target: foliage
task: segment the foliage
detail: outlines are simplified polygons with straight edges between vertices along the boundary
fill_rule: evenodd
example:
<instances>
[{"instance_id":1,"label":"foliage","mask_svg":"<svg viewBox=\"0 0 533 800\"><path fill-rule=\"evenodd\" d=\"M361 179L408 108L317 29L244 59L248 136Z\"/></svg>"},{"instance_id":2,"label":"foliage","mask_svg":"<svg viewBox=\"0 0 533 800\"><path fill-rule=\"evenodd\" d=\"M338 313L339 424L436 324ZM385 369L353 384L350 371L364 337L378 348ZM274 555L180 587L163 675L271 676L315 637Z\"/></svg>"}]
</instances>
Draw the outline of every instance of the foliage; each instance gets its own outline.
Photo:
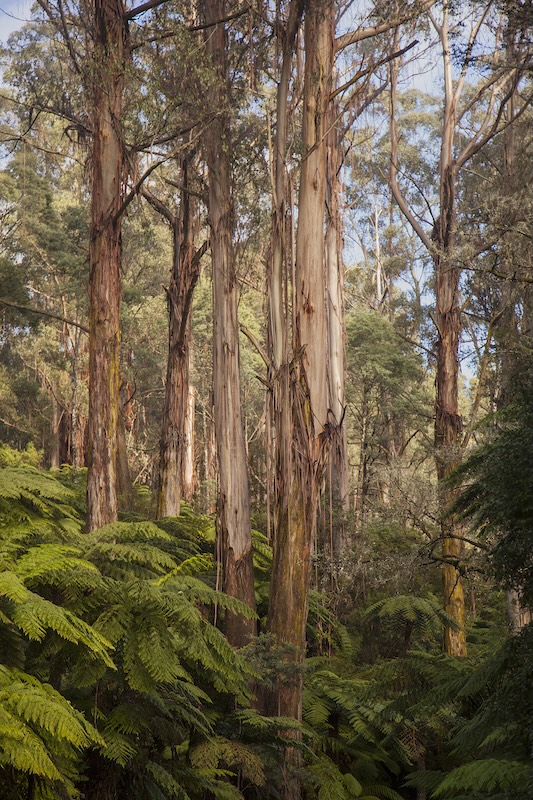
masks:
<instances>
[{"instance_id":1,"label":"foliage","mask_svg":"<svg viewBox=\"0 0 533 800\"><path fill-rule=\"evenodd\" d=\"M533 603L533 561L531 549L531 532L533 521L533 498L530 490L533 480L533 443L531 435L531 428L533 421L533 407L529 391L524 401L501 412L490 420L493 431L487 442L475 450L457 471L453 481L462 487L456 508L493 547L492 561L496 575L505 586L519 590L526 604Z\"/></svg>"},{"instance_id":2,"label":"foliage","mask_svg":"<svg viewBox=\"0 0 533 800\"><path fill-rule=\"evenodd\" d=\"M91 775L91 797L104 796L106 781L125 787L142 783L146 792L169 791L168 797L184 796L183 771L187 772L186 761L165 760L165 748L182 748L193 735L201 740L213 731L213 718L209 706L218 695L246 699L248 669L201 609L214 605L243 614L242 605L212 589L202 578L212 573L212 559L203 550L208 526L188 512L182 520L170 520L159 526L149 522L118 523L83 535L79 518L68 502L75 496L52 475L27 467L5 467L0 473L1 562L0 587L3 695L2 758L5 766L42 779L42 788L58 782L73 796L82 752L94 748L87 766ZM195 784L216 792L216 778L194 769L187 780L190 792Z\"/></svg>"}]
</instances>

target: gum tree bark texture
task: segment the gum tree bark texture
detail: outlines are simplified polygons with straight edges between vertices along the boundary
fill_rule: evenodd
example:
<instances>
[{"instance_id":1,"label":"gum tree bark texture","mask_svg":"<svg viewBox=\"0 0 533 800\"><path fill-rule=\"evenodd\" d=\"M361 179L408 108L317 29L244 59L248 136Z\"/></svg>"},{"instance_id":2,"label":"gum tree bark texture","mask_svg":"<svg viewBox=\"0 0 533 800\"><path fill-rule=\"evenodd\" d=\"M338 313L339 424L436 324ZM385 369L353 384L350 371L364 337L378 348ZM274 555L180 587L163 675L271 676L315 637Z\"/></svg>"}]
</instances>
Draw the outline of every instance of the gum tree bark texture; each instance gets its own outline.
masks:
<instances>
[{"instance_id":1,"label":"gum tree bark texture","mask_svg":"<svg viewBox=\"0 0 533 800\"><path fill-rule=\"evenodd\" d=\"M255 603L247 462L241 406L237 279L233 244L234 222L231 170L231 133L230 128L226 30L223 23L211 24L216 20L223 20L227 14L225 0L205 0L204 6L206 27L205 38L206 47L217 77L208 94L210 108L218 110L205 135L205 154L208 168L210 240L212 263L214 336L213 382L214 386L214 413L219 474L219 487L217 509L217 537L222 555L224 588L226 593L241 600L255 611ZM239 615L227 614L226 635L234 646L243 647L256 632L256 622Z\"/></svg>"},{"instance_id":2,"label":"gum tree bark texture","mask_svg":"<svg viewBox=\"0 0 533 800\"><path fill-rule=\"evenodd\" d=\"M94 46L91 77L93 141L92 164L92 190L89 257L90 263L89 293L90 311L89 356L88 481L87 490L87 530L93 530L117 519L117 431L120 406L119 387L120 316L121 208L125 175L121 122L127 50L127 33L122 0L94 0L92 7Z\"/></svg>"},{"instance_id":3,"label":"gum tree bark texture","mask_svg":"<svg viewBox=\"0 0 533 800\"><path fill-rule=\"evenodd\" d=\"M454 497L443 481L461 461L462 420L459 409L458 373L459 367L459 346L461 331L461 314L459 293L460 269L456 251L456 167L453 152L459 88L454 92L448 31L448 9L445 5L442 26L439 31L444 53L444 121L440 158L440 213L434 227L433 236L435 248L433 257L435 281L435 321L437 330L436 367L435 442L437 475L439 481L440 509L445 515ZM445 611L455 622L457 629L446 625L444 633L444 650L449 655L466 656L465 607L462 577L457 567L461 560L463 548L460 527L453 517L445 516L442 521L443 593Z\"/></svg>"},{"instance_id":4,"label":"gum tree bark texture","mask_svg":"<svg viewBox=\"0 0 533 800\"><path fill-rule=\"evenodd\" d=\"M324 213L326 178L326 126L333 58L333 4L325 4L317 0L309 0L305 8L305 57L303 135L304 152L300 182L296 250L296 283L293 289L293 363L289 379L292 411L291 474L282 476L282 494L274 542L274 555L268 624L278 643L289 647L296 665L279 684L274 701L274 711L300 720L302 715L302 674L299 668L305 656L311 553L315 538L318 501L327 447L328 409L327 363L328 357L328 339L324 250ZM301 754L296 748L287 748L284 765L285 798L300 797L298 770Z\"/></svg>"},{"instance_id":5,"label":"gum tree bark texture","mask_svg":"<svg viewBox=\"0 0 533 800\"><path fill-rule=\"evenodd\" d=\"M454 491L446 487L444 480L461 461L461 445L462 421L459 410L458 395L458 354L461 325L459 299L459 268L453 261L452 242L455 223L453 193L454 177L450 166L449 174L445 175L450 196L443 192L445 205L440 208L444 212L437 224L437 254L434 259L436 302L435 320L438 332L437 349L435 424L435 439L437 474L439 480L440 508L444 513L454 500ZM453 517L445 516L441 523L442 532L443 580L444 609L460 629L445 626L444 639L444 649L449 655L466 656L465 612L464 594L461 576L456 566L461 561L463 544L461 538L455 538L462 533Z\"/></svg>"},{"instance_id":6,"label":"gum tree bark texture","mask_svg":"<svg viewBox=\"0 0 533 800\"><path fill-rule=\"evenodd\" d=\"M195 252L194 247L196 209L189 192L189 163L183 158L182 167L182 190L179 214L173 215L166 206L149 193L144 194L155 208L166 217L172 228L173 240L173 261L170 284L167 293L169 312L169 346L160 450L159 481L157 504L157 517L179 516L181 500L186 493L185 482L192 447L194 403L193 394L191 410L190 361L191 317L193 293L200 274L200 261L207 248L207 242Z\"/></svg>"},{"instance_id":7,"label":"gum tree bark texture","mask_svg":"<svg viewBox=\"0 0 533 800\"><path fill-rule=\"evenodd\" d=\"M341 167L340 136L338 128L340 115L338 105L330 100L328 111L326 193L326 222L325 251L327 278L327 308L329 353L328 368L329 405L335 423L339 428L329 455L329 479L331 486L331 502L336 512L337 522L332 533L331 558L339 559L349 551L350 544L346 522L349 496L346 428L343 423L345 404L345 350L344 327L344 277L342 259L342 222L339 203L341 189L339 175Z\"/></svg>"},{"instance_id":8,"label":"gum tree bark texture","mask_svg":"<svg viewBox=\"0 0 533 800\"><path fill-rule=\"evenodd\" d=\"M441 515L443 598L444 609L454 622L454 626L445 626L444 649L448 655L466 656L465 612L463 584L459 568L463 549L460 525L447 512L454 498L453 490L447 487L445 479L461 460L462 419L459 410L458 384L459 346L461 331L461 312L459 292L460 266L456 246L456 197L457 161L454 157L454 144L457 121L457 106L465 78L464 68L459 82L453 82L449 33L449 6L445 1L441 25L432 20L441 41L443 54L444 90L443 127L440 151L439 172L439 211L431 237L426 234L413 214L399 188L397 179L398 169L398 138L395 120L398 66L397 62L391 63L391 151L390 184L393 195L403 213L431 255L434 267L435 293L435 323L437 331L436 366L436 390L434 435L436 468L439 485L439 508Z\"/></svg>"}]
</instances>

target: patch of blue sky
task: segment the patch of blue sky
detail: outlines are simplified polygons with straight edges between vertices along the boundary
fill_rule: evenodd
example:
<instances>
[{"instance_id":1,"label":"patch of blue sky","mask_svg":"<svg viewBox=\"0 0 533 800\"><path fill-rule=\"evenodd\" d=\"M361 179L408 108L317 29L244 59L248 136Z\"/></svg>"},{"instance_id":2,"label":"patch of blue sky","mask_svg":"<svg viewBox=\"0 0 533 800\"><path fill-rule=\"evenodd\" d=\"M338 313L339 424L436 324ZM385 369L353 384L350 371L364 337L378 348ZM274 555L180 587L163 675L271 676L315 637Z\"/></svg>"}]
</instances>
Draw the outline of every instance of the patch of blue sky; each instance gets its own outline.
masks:
<instances>
[{"instance_id":1,"label":"patch of blue sky","mask_svg":"<svg viewBox=\"0 0 533 800\"><path fill-rule=\"evenodd\" d=\"M21 28L25 23L30 21L33 0L3 0L0 3L0 42L5 43L12 32Z\"/></svg>"}]
</instances>

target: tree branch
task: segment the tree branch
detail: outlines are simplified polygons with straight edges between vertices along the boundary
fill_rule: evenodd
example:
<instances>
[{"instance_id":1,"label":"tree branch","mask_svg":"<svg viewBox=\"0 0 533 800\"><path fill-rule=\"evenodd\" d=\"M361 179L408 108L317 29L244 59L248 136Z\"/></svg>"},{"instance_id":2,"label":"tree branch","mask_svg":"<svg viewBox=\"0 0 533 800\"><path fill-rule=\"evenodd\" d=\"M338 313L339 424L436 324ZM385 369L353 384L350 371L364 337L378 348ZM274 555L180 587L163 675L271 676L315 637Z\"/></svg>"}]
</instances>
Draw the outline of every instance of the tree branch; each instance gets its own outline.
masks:
<instances>
[{"instance_id":1,"label":"tree branch","mask_svg":"<svg viewBox=\"0 0 533 800\"><path fill-rule=\"evenodd\" d=\"M260 344L257 339L245 325L241 323L239 326L241 331L248 339L262 359L268 369L271 365L270 360L267 355L264 349ZM257 377L267 386L269 382L265 382L262 378Z\"/></svg>"},{"instance_id":2,"label":"tree branch","mask_svg":"<svg viewBox=\"0 0 533 800\"><path fill-rule=\"evenodd\" d=\"M19 310L32 313L38 315L48 317L60 321L77 328L88 334L89 330L87 327L80 323L74 321L56 313L21 304L16 303L0 297L0 304Z\"/></svg>"},{"instance_id":3,"label":"tree branch","mask_svg":"<svg viewBox=\"0 0 533 800\"><path fill-rule=\"evenodd\" d=\"M176 217L166 205L147 188L143 186L140 190L140 194L144 197L157 212L167 220L172 227L175 225Z\"/></svg>"},{"instance_id":4,"label":"tree branch","mask_svg":"<svg viewBox=\"0 0 533 800\"><path fill-rule=\"evenodd\" d=\"M408 45L400 50L393 53L385 57L379 61L371 65L366 69L358 72L348 81L331 93L329 99L330 101L334 99L342 92L357 82L360 78L364 77L373 71L396 58L400 57L419 43L416 39Z\"/></svg>"},{"instance_id":5,"label":"tree branch","mask_svg":"<svg viewBox=\"0 0 533 800\"><path fill-rule=\"evenodd\" d=\"M396 124L396 106L397 74L398 70L397 65L394 61L391 65L391 96L390 119L390 134L391 150L389 176L389 183L392 194L398 206L429 253L432 254L434 250L433 243L416 218L402 193L398 183L398 138Z\"/></svg>"},{"instance_id":6,"label":"tree branch","mask_svg":"<svg viewBox=\"0 0 533 800\"><path fill-rule=\"evenodd\" d=\"M436 0L425 0L420 3L420 8L413 10L402 16L377 25L344 34L338 37L335 42L335 52L337 53L350 45L378 35L397 27L410 20L415 18L435 4Z\"/></svg>"},{"instance_id":7,"label":"tree branch","mask_svg":"<svg viewBox=\"0 0 533 800\"><path fill-rule=\"evenodd\" d=\"M160 6L169 1L170 0L146 0L148 1L132 9L123 16L126 21L131 21L137 16L147 11L151 10Z\"/></svg>"}]
</instances>

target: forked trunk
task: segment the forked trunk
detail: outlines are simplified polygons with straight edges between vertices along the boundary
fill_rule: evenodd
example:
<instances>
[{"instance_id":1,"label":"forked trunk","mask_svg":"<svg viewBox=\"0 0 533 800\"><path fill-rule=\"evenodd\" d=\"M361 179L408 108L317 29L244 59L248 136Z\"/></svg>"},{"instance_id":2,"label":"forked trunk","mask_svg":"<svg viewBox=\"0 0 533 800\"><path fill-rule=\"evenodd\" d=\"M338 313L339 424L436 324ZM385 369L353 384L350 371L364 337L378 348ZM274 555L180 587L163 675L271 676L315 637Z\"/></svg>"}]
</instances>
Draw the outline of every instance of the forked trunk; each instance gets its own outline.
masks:
<instances>
[{"instance_id":1,"label":"forked trunk","mask_svg":"<svg viewBox=\"0 0 533 800\"><path fill-rule=\"evenodd\" d=\"M120 317L121 208L125 173L121 124L127 44L125 10L122 0L95 0L92 8L94 33L92 123L93 130L91 215L89 256L90 264L89 293L90 314L89 355L88 481L87 488L87 529L91 531L117 519L117 430L120 405L119 385Z\"/></svg>"},{"instance_id":2,"label":"forked trunk","mask_svg":"<svg viewBox=\"0 0 533 800\"><path fill-rule=\"evenodd\" d=\"M217 510L217 533L222 551L224 586L226 593L242 601L255 611L255 602L247 463L241 405L240 384L239 332L237 311L238 291L233 241L234 231L234 215L231 180L231 141L225 28L223 23L211 24L226 17L226 0L205 0L206 46L218 79L209 94L210 108L218 110L205 135L205 151L208 170L213 292L214 348L213 378L214 384L214 413L219 474L219 488ZM226 633L229 642L238 647L245 645L256 632L256 622L240 615L227 614Z\"/></svg>"},{"instance_id":3,"label":"forked trunk","mask_svg":"<svg viewBox=\"0 0 533 800\"><path fill-rule=\"evenodd\" d=\"M163 209L172 226L173 236L173 264L170 285L167 291L169 311L169 346L160 450L159 483L156 517L179 516L181 500L185 493L184 479L188 455L191 444L190 421L190 348L192 297L200 272L200 260L206 249L206 244L194 253L195 216L188 190L188 165L185 159L182 165L183 189L179 216L174 216L158 201L148 193L144 194L156 208Z\"/></svg>"}]
</instances>

